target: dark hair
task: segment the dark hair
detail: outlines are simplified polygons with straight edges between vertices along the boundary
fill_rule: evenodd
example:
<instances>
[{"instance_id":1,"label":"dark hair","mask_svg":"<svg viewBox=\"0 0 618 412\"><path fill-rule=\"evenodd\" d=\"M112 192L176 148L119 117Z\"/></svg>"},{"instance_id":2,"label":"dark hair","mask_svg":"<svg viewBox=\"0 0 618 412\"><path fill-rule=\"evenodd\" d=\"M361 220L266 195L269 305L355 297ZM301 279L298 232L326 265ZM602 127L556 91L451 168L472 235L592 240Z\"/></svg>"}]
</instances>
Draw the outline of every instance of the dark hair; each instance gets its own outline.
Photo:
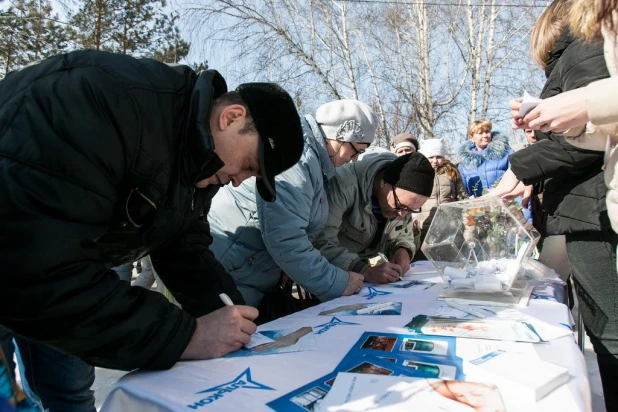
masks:
<instances>
[{"instance_id":1,"label":"dark hair","mask_svg":"<svg viewBox=\"0 0 618 412\"><path fill-rule=\"evenodd\" d=\"M241 105L245 108L246 112L246 121L244 126L239 132L240 134L257 133L257 129L254 122L253 118L248 106L238 91L230 91L221 95L214 100L213 104L213 108L217 107L235 105Z\"/></svg>"}]
</instances>

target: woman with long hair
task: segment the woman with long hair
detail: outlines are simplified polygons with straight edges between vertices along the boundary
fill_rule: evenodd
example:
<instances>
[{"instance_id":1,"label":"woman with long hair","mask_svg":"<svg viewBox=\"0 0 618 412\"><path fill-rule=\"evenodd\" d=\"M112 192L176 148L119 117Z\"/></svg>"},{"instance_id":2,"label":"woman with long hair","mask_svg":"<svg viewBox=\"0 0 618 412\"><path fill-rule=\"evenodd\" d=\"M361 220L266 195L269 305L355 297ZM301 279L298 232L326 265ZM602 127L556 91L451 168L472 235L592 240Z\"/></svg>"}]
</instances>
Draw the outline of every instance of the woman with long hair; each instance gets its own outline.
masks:
<instances>
[{"instance_id":1,"label":"woman with long hair","mask_svg":"<svg viewBox=\"0 0 618 412\"><path fill-rule=\"evenodd\" d=\"M420 246L424 239L438 207L442 204L456 201L464 199L468 197L467 191L463 184L459 170L447 158L447 150L445 142L440 139L427 139L422 142L419 152L427 158L435 172L433 189L431 195L421 208L420 213L414 213L414 219L415 223L421 230L420 240L414 260L424 260L425 258L420 250Z\"/></svg>"},{"instance_id":2,"label":"woman with long hair","mask_svg":"<svg viewBox=\"0 0 618 412\"><path fill-rule=\"evenodd\" d=\"M567 87L553 97L549 95L533 110L522 119L518 114L520 100L510 102L516 127L529 128L545 133L567 133L550 138L548 145L542 141L534 145L527 154L522 150L512 157L512 172L526 184L535 182L535 175L540 173L551 178L562 179L555 189L564 191L571 184L570 195L577 189L597 197L598 202L583 205L579 195L570 202L565 198L556 209L573 211L571 220L557 220L568 224L570 230L565 233L568 257L584 324L596 352L608 412L618 410L618 307L615 302L618 292L618 273L616 269L616 249L618 237L614 231L618 228L618 196L611 189L618 188L614 173L616 151L606 166L605 181L610 187L605 205L606 187L600 187L599 180L603 177L604 153L607 144L618 142L615 123L618 119L618 77L607 78L609 74L618 76L618 51L616 47L616 8L618 0L556 0L548 10L555 10L566 4L569 12L561 12L560 19L570 25L566 35L573 37L570 61L582 60L584 49L590 51L596 50L594 60L573 67L587 70L562 70L561 83ZM592 178L580 181L579 188L573 178L566 179L574 169L576 174L588 169ZM593 39L603 34L604 46ZM548 207L547 183L543 206ZM567 48L557 64L566 59ZM600 72L604 71L603 76L595 78ZM572 48L578 44L579 52Z\"/></svg>"}]
</instances>

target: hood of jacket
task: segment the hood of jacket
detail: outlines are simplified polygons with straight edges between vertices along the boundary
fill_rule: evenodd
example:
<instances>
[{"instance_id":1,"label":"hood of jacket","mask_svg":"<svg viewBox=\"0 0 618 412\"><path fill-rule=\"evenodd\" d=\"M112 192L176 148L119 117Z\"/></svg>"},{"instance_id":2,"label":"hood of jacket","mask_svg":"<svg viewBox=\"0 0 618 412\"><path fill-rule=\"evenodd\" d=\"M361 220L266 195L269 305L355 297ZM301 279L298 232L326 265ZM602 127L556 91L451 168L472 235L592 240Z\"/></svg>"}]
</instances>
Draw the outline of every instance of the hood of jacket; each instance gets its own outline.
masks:
<instances>
[{"instance_id":1,"label":"hood of jacket","mask_svg":"<svg viewBox=\"0 0 618 412\"><path fill-rule=\"evenodd\" d=\"M304 120L307 122L303 124L304 132L305 144L313 148L318 155L322 169L324 175L329 179L333 177L335 173L335 167L329 156L324 139L325 139L317 122L313 116L307 114ZM307 133L306 127L308 127L311 133Z\"/></svg>"},{"instance_id":2,"label":"hood of jacket","mask_svg":"<svg viewBox=\"0 0 618 412\"><path fill-rule=\"evenodd\" d=\"M215 152L214 140L210 128L210 117L213 103L216 98L227 92L227 86L223 77L216 70L205 70L197 78L190 99L187 121L188 128L180 155L187 153L190 160L187 164L187 172L193 184L211 176L225 165Z\"/></svg>"},{"instance_id":3,"label":"hood of jacket","mask_svg":"<svg viewBox=\"0 0 618 412\"><path fill-rule=\"evenodd\" d=\"M483 150L479 151L473 142L469 139L461 145L458 153L460 164L467 169L476 169L484 162L488 160L495 160L502 159L507 153L509 146L508 138L499 132L495 131L491 133L492 139L487 148Z\"/></svg>"},{"instance_id":4,"label":"hood of jacket","mask_svg":"<svg viewBox=\"0 0 618 412\"><path fill-rule=\"evenodd\" d=\"M549 77L552 72L556 66L559 60L565 51L575 40L575 39L568 29L563 31L556 41L553 47L549 53L548 59L546 63L545 72L546 77Z\"/></svg>"},{"instance_id":5,"label":"hood of jacket","mask_svg":"<svg viewBox=\"0 0 618 412\"><path fill-rule=\"evenodd\" d=\"M370 210L371 206L371 198L373 191L373 184L376 174L390 163L398 157L394 154L389 152L383 152L381 153L370 153L363 157L362 161L353 162L341 168L347 168L342 171L344 173L350 173L356 181L363 196L365 203Z\"/></svg>"}]
</instances>

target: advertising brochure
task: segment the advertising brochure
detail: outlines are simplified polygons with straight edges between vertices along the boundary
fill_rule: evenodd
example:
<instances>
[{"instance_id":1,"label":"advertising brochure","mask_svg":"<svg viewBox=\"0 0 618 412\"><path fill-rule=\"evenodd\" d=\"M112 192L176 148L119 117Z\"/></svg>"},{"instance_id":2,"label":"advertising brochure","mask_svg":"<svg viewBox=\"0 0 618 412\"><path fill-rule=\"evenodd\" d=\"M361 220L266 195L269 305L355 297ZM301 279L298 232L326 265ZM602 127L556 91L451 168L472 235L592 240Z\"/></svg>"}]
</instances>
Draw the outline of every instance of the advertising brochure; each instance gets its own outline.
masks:
<instances>
[{"instance_id":1,"label":"advertising brochure","mask_svg":"<svg viewBox=\"0 0 618 412\"><path fill-rule=\"evenodd\" d=\"M470 370L474 377L494 382L501 388L505 387L508 392L513 392L519 397L527 397L531 401L537 401L544 397L560 386L569 381L569 374L566 368L548 362L522 355L498 350L471 361L472 366Z\"/></svg>"},{"instance_id":2,"label":"advertising brochure","mask_svg":"<svg viewBox=\"0 0 618 412\"><path fill-rule=\"evenodd\" d=\"M537 343L547 342L560 337L572 335L572 331L567 325L555 326L517 311L507 311L504 315L487 318L462 319L442 318L425 315L415 316L405 327L412 332L421 335L433 335L509 341Z\"/></svg>"},{"instance_id":3,"label":"advertising brochure","mask_svg":"<svg viewBox=\"0 0 618 412\"><path fill-rule=\"evenodd\" d=\"M369 355L388 360L398 365L427 372L429 377L449 379L463 379L462 359L456 356L456 339L439 336L426 336L404 335L388 333L365 332L347 353L338 366L339 371L353 360Z\"/></svg>"},{"instance_id":4,"label":"advertising brochure","mask_svg":"<svg viewBox=\"0 0 618 412\"><path fill-rule=\"evenodd\" d=\"M376 332L365 332L354 345L332 372L297 389L267 404L271 408L278 411L313 411L317 405L331 389L339 372L393 376L400 376L464 380L462 360L456 356L456 340L452 338L439 336L423 336L405 335Z\"/></svg>"},{"instance_id":5,"label":"advertising brochure","mask_svg":"<svg viewBox=\"0 0 618 412\"><path fill-rule=\"evenodd\" d=\"M422 371L399 366L390 361L371 356L365 356L351 361L346 365L340 365L332 372L309 383L265 405L276 411L315 411L318 405L331 389L336 380L337 375L340 371L358 374L366 374L390 376L405 376L428 377L428 374Z\"/></svg>"},{"instance_id":6,"label":"advertising brochure","mask_svg":"<svg viewBox=\"0 0 618 412\"><path fill-rule=\"evenodd\" d=\"M259 344L250 348L244 347L239 350L224 356L230 358L243 357L259 355L263 355L313 350L317 349L317 346L314 333L313 328L309 326L287 329L258 331L266 338L264 343ZM271 340L268 343L266 340Z\"/></svg>"},{"instance_id":7,"label":"advertising brochure","mask_svg":"<svg viewBox=\"0 0 618 412\"><path fill-rule=\"evenodd\" d=\"M344 305L328 309L319 313L319 315L344 315L348 316L369 315L401 315L402 303L400 302L385 302L381 303L360 303Z\"/></svg>"},{"instance_id":8,"label":"advertising brochure","mask_svg":"<svg viewBox=\"0 0 618 412\"><path fill-rule=\"evenodd\" d=\"M405 327L412 332L421 335L435 335L456 337L501 340L538 343L545 342L536 331L533 326L525 322L505 320L475 319L455 319L435 318L424 315L417 315Z\"/></svg>"},{"instance_id":9,"label":"advertising brochure","mask_svg":"<svg viewBox=\"0 0 618 412\"><path fill-rule=\"evenodd\" d=\"M499 412L505 412L506 408L496 385L474 382L407 377L368 375L362 375L350 373L339 373L331 390L328 394L319 404L316 410L326 412L344 411L348 412L363 411L397 412L402 411L444 412L442 411L461 412L486 411Z\"/></svg>"}]
</instances>

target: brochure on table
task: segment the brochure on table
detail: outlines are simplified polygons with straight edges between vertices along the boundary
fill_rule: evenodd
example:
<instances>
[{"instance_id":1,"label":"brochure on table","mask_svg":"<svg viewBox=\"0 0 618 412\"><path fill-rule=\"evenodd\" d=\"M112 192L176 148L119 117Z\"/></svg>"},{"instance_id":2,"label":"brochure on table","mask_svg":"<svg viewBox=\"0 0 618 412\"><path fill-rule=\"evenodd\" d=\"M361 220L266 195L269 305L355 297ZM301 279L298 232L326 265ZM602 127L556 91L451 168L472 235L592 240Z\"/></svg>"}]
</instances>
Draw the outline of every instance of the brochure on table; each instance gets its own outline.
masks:
<instances>
[{"instance_id":1,"label":"brochure on table","mask_svg":"<svg viewBox=\"0 0 618 412\"><path fill-rule=\"evenodd\" d=\"M391 376L409 376L446 379L464 379L462 360L456 356L456 340L452 338L436 336L432 337L425 336L421 338L413 335L409 335L375 332L365 332L355 343L342 360L332 372L297 389L267 404L271 409L293 411L314 410L315 405L330 391L338 372L358 373Z\"/></svg>"},{"instance_id":2,"label":"brochure on table","mask_svg":"<svg viewBox=\"0 0 618 412\"><path fill-rule=\"evenodd\" d=\"M347 411L345 412L366 411L394 412L405 411L441 412L445 411L458 412L484 411L503 412L507 410L499 390L495 385L485 383L461 381L432 379L416 377L401 377L366 375L362 375L350 373L339 373L332 389L324 399L316 405L316 411L328 412Z\"/></svg>"}]
</instances>

